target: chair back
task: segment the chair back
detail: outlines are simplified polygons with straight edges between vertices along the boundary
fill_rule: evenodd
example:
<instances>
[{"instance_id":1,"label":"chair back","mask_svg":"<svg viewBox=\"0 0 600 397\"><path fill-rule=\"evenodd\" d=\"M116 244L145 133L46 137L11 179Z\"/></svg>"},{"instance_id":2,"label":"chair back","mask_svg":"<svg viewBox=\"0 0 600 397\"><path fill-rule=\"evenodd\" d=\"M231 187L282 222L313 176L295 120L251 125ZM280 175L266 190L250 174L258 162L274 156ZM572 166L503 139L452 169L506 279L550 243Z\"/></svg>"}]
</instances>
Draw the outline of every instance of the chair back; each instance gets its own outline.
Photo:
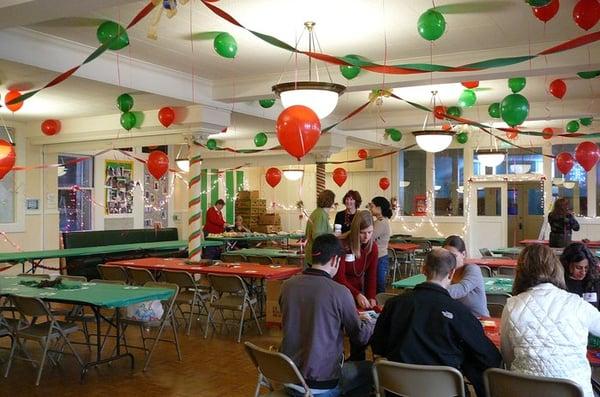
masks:
<instances>
[{"instance_id":1,"label":"chair back","mask_svg":"<svg viewBox=\"0 0 600 397\"><path fill-rule=\"evenodd\" d=\"M51 317L51 314L46 305L41 299L37 298L17 296L12 296L12 300L15 306L20 313L24 316L35 317L46 316Z\"/></svg>"},{"instance_id":2,"label":"chair back","mask_svg":"<svg viewBox=\"0 0 600 397\"><path fill-rule=\"evenodd\" d=\"M396 252L394 249L388 248L387 251L388 256L390 264L391 263L395 263L396 259Z\"/></svg>"},{"instance_id":3,"label":"chair back","mask_svg":"<svg viewBox=\"0 0 600 397\"><path fill-rule=\"evenodd\" d=\"M247 293L247 289L245 284L241 277L234 275L226 275L208 274L208 279L212 288L219 294L226 293Z\"/></svg>"},{"instance_id":4,"label":"chair back","mask_svg":"<svg viewBox=\"0 0 600 397\"><path fill-rule=\"evenodd\" d=\"M499 267L498 268L498 275L501 276L511 278L515 278L516 272L516 267L513 267L501 266Z\"/></svg>"},{"instance_id":5,"label":"chair back","mask_svg":"<svg viewBox=\"0 0 600 397\"><path fill-rule=\"evenodd\" d=\"M246 262L263 264L268 265L274 264L273 263L273 261L271 257L259 255L253 256L255 255L248 255L250 256L246 256Z\"/></svg>"},{"instance_id":6,"label":"chair back","mask_svg":"<svg viewBox=\"0 0 600 397\"><path fill-rule=\"evenodd\" d=\"M101 278L105 280L115 280L127 282L128 280L128 276L126 271L123 267L119 266L98 265L97 267Z\"/></svg>"},{"instance_id":7,"label":"chair back","mask_svg":"<svg viewBox=\"0 0 600 397\"><path fill-rule=\"evenodd\" d=\"M385 360L379 360L373 366L373 370L376 392L378 397L385 397L387 391L405 396L416 397L429 397L433 396L440 397L464 397L465 393L463 375L456 369L451 367L439 366L416 365L393 362Z\"/></svg>"},{"instance_id":8,"label":"chair back","mask_svg":"<svg viewBox=\"0 0 600 397\"><path fill-rule=\"evenodd\" d=\"M149 270L140 268L127 267L126 269L129 277L130 282L134 285L144 285L148 282L152 282L156 281L153 275Z\"/></svg>"},{"instance_id":9,"label":"chair back","mask_svg":"<svg viewBox=\"0 0 600 397\"><path fill-rule=\"evenodd\" d=\"M505 307L507 299L511 297L511 295L510 294L502 293L488 293L490 294L486 294L486 299L488 304L499 304Z\"/></svg>"},{"instance_id":10,"label":"chair back","mask_svg":"<svg viewBox=\"0 0 600 397\"><path fill-rule=\"evenodd\" d=\"M493 257L493 255L490 249L486 248L480 248L479 250L480 254L484 257Z\"/></svg>"},{"instance_id":11,"label":"chair back","mask_svg":"<svg viewBox=\"0 0 600 397\"><path fill-rule=\"evenodd\" d=\"M291 256L287 257L287 265L290 266L295 266L300 267L304 265L305 261L304 257L300 256Z\"/></svg>"},{"instance_id":12,"label":"chair back","mask_svg":"<svg viewBox=\"0 0 600 397\"><path fill-rule=\"evenodd\" d=\"M387 301L392 298L398 295L399 294L381 292L383 293L378 293L375 298L376 301L378 305L383 306L384 306Z\"/></svg>"},{"instance_id":13,"label":"chair back","mask_svg":"<svg viewBox=\"0 0 600 397\"><path fill-rule=\"evenodd\" d=\"M487 266L481 265L479 265L479 267L481 271L483 277L491 278L493 276L491 268Z\"/></svg>"},{"instance_id":14,"label":"chair back","mask_svg":"<svg viewBox=\"0 0 600 397\"><path fill-rule=\"evenodd\" d=\"M247 261L245 256L243 255L227 253L225 253L221 255L221 259L223 262L232 263L246 262Z\"/></svg>"},{"instance_id":15,"label":"chair back","mask_svg":"<svg viewBox=\"0 0 600 397\"><path fill-rule=\"evenodd\" d=\"M48 274L36 274L26 273L25 273L18 274L18 277L26 277L38 279L50 279L50 275Z\"/></svg>"},{"instance_id":16,"label":"chair back","mask_svg":"<svg viewBox=\"0 0 600 397\"><path fill-rule=\"evenodd\" d=\"M164 280L168 283L170 283L178 285L180 289L192 289L198 287L193 277L190 273L183 271L164 271L163 274Z\"/></svg>"},{"instance_id":17,"label":"chair back","mask_svg":"<svg viewBox=\"0 0 600 397\"><path fill-rule=\"evenodd\" d=\"M91 283L108 284L121 285L125 285L126 283L125 281L119 280L113 280L97 279L93 279L89 282Z\"/></svg>"},{"instance_id":18,"label":"chair back","mask_svg":"<svg viewBox=\"0 0 600 397\"><path fill-rule=\"evenodd\" d=\"M303 377L293 361L285 355L279 352L266 350L255 345L249 342L245 342L245 349L250 358L262 376L275 382L284 384L289 383L301 385L306 391L310 391Z\"/></svg>"},{"instance_id":19,"label":"chair back","mask_svg":"<svg viewBox=\"0 0 600 397\"><path fill-rule=\"evenodd\" d=\"M179 286L173 283L163 282L149 281L144 284L143 287L154 288L161 288L170 289L174 291L174 293L171 297L166 300L161 301L165 309L163 315L168 315L170 312L177 296L179 291Z\"/></svg>"},{"instance_id":20,"label":"chair back","mask_svg":"<svg viewBox=\"0 0 600 397\"><path fill-rule=\"evenodd\" d=\"M580 386L571 380L556 378L550 378L527 375L495 368L484 371L484 381L487 397L511 397L515 396L524 397L536 397L540 396L549 397L584 397L583 391Z\"/></svg>"},{"instance_id":21,"label":"chair back","mask_svg":"<svg viewBox=\"0 0 600 397\"><path fill-rule=\"evenodd\" d=\"M77 282L87 282L87 278L84 276L78 276L66 275L62 275L59 277L63 280Z\"/></svg>"},{"instance_id":22,"label":"chair back","mask_svg":"<svg viewBox=\"0 0 600 397\"><path fill-rule=\"evenodd\" d=\"M489 303L488 301L487 306L490 317L493 317L500 318L504 309L505 305L504 305L497 303Z\"/></svg>"}]
</instances>

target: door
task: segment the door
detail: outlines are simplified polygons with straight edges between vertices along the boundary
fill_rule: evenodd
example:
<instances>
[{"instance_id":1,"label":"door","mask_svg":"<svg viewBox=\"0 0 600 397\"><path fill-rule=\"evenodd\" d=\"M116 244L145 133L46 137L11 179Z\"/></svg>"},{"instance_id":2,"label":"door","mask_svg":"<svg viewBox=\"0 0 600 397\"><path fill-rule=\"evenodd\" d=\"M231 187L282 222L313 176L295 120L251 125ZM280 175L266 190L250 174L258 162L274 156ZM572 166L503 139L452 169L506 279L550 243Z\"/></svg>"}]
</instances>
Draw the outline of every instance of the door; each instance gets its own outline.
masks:
<instances>
[{"instance_id":1,"label":"door","mask_svg":"<svg viewBox=\"0 0 600 397\"><path fill-rule=\"evenodd\" d=\"M508 211L507 240L509 246L518 246L520 241L526 239L538 239L544 218L543 201L543 192L538 182L514 182L508 184Z\"/></svg>"},{"instance_id":2,"label":"door","mask_svg":"<svg viewBox=\"0 0 600 397\"><path fill-rule=\"evenodd\" d=\"M480 257L480 248L486 248L490 249L502 247L506 247L507 243L507 193L507 186L505 182L473 182L470 187L469 194L470 209L469 220L468 250L471 257Z\"/></svg>"}]
</instances>

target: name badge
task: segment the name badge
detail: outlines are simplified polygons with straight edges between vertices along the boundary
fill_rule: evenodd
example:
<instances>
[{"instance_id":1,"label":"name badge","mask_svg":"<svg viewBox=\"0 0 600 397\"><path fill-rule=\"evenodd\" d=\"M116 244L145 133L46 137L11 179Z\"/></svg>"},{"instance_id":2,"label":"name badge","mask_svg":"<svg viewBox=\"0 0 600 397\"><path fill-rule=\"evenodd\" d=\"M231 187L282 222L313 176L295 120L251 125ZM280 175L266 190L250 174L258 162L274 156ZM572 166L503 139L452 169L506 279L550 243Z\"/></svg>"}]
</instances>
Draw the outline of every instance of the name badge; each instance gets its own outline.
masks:
<instances>
[{"instance_id":1,"label":"name badge","mask_svg":"<svg viewBox=\"0 0 600 397\"><path fill-rule=\"evenodd\" d=\"M597 302L597 293L593 292L594 293L584 293L583 295L583 299L588 302L593 303Z\"/></svg>"}]
</instances>

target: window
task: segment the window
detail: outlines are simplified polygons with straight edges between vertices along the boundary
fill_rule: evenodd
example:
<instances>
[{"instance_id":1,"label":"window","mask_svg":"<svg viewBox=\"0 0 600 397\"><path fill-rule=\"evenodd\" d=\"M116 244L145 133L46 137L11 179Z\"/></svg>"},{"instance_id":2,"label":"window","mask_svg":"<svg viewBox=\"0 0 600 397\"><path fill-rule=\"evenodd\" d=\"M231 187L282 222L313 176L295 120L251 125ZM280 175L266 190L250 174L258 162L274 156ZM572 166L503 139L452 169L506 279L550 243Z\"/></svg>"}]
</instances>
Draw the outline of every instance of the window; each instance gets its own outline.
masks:
<instances>
[{"instance_id":1,"label":"window","mask_svg":"<svg viewBox=\"0 0 600 397\"><path fill-rule=\"evenodd\" d=\"M463 216L463 190L464 172L463 149L449 149L441 152L435 153L435 181L434 185L435 207L435 215L450 216Z\"/></svg>"},{"instance_id":2,"label":"window","mask_svg":"<svg viewBox=\"0 0 600 397\"><path fill-rule=\"evenodd\" d=\"M426 152L419 150L401 151L398 156L398 206L401 215L414 215L422 209L417 210L417 204L425 198L427 193L426 184Z\"/></svg>"},{"instance_id":3,"label":"window","mask_svg":"<svg viewBox=\"0 0 600 397\"><path fill-rule=\"evenodd\" d=\"M15 198L16 194L15 176L15 172L11 171L4 176L0 182L0 208L3 208L0 212L0 224L9 223L15 223ZM7 129L3 127L0 127L0 139L11 142L9 133L13 133L12 129Z\"/></svg>"},{"instance_id":4,"label":"window","mask_svg":"<svg viewBox=\"0 0 600 397\"><path fill-rule=\"evenodd\" d=\"M553 200L562 197L569 199L570 207L576 215L583 216L587 216L587 176L585 171L577 162L568 174L564 175L556 168L556 161L554 161L553 169L552 192ZM575 144L567 144L563 145L552 145L553 156L563 152L574 154L576 146Z\"/></svg>"},{"instance_id":5,"label":"window","mask_svg":"<svg viewBox=\"0 0 600 397\"><path fill-rule=\"evenodd\" d=\"M477 189L477 216L501 216L501 189L496 187L485 187Z\"/></svg>"},{"instance_id":6,"label":"window","mask_svg":"<svg viewBox=\"0 0 600 397\"><path fill-rule=\"evenodd\" d=\"M85 156L61 154L58 157L58 164L66 164L58 169L58 199L60 219L60 231L69 231L92 230L93 200L93 158Z\"/></svg>"}]
</instances>

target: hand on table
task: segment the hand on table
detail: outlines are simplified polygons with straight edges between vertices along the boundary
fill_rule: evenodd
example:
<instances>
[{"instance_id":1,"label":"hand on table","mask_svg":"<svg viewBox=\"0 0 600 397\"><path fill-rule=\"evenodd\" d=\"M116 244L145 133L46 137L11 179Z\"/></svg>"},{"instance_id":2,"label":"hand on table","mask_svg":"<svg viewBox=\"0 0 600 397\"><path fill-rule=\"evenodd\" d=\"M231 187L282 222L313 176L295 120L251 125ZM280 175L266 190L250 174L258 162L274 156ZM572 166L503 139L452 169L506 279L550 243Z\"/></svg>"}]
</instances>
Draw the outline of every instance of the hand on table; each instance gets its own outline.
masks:
<instances>
[{"instance_id":1,"label":"hand on table","mask_svg":"<svg viewBox=\"0 0 600 397\"><path fill-rule=\"evenodd\" d=\"M371 304L367 298L362 294L358 294L355 299L356 299L357 305L362 309L369 309L372 307Z\"/></svg>"}]
</instances>

